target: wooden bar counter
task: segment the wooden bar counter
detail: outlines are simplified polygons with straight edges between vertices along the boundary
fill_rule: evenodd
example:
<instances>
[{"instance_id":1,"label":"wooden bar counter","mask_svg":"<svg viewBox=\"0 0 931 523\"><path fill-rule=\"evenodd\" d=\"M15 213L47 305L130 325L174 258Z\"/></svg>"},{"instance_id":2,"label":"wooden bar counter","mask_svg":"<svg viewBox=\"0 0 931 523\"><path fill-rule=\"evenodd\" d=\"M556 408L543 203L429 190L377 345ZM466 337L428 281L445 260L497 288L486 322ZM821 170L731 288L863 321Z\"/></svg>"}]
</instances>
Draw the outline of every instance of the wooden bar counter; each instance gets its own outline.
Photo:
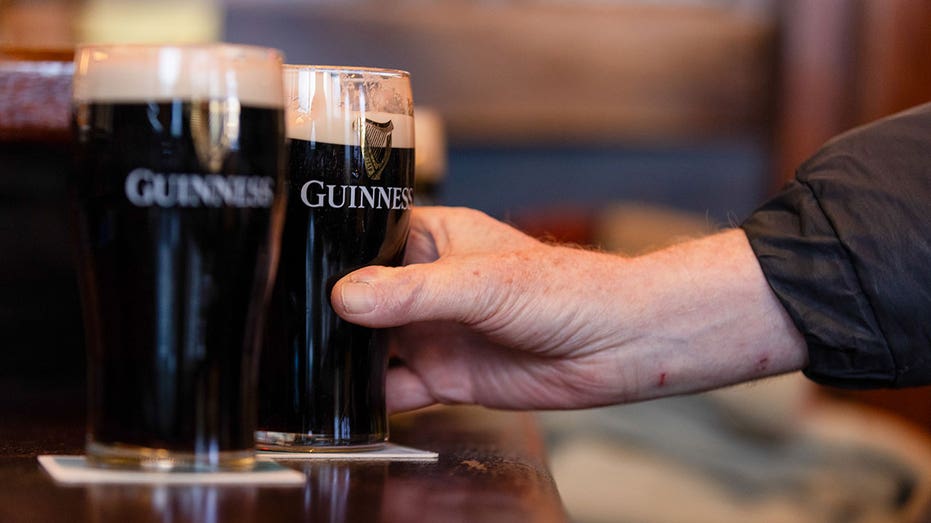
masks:
<instances>
[{"instance_id":1,"label":"wooden bar counter","mask_svg":"<svg viewBox=\"0 0 931 523\"><path fill-rule=\"evenodd\" d=\"M283 464L304 472L308 481L303 487L189 485L185 486L100 484L81 486L57 485L35 459L40 454L79 454L84 451L83 390L7 380L0 388L0 521L7 523L32 522L193 522L310 521L345 522L362 521L405 522L415 521L542 522L565 521L565 516L555 485L547 469L538 429L532 414L496 412L472 407L436 408L392 418L392 441L440 453L437 462L340 461L336 460L290 461Z\"/></svg>"},{"instance_id":2,"label":"wooden bar counter","mask_svg":"<svg viewBox=\"0 0 931 523\"><path fill-rule=\"evenodd\" d=\"M74 276L68 249L65 180L69 162L71 51L0 50L0 242L0 325L7 334L1 349L5 364L0 370L0 522L76 522L375 521L488 522L565 521L566 515L546 463L542 438L532 414L505 413L473 408L435 408L391 419L391 441L440 453L436 462L339 461L335 460L293 461L286 464L305 473L307 482L301 487L191 485L187 486L101 484L72 487L56 484L37 462L38 454L83 454L84 422L83 350Z\"/></svg>"}]
</instances>

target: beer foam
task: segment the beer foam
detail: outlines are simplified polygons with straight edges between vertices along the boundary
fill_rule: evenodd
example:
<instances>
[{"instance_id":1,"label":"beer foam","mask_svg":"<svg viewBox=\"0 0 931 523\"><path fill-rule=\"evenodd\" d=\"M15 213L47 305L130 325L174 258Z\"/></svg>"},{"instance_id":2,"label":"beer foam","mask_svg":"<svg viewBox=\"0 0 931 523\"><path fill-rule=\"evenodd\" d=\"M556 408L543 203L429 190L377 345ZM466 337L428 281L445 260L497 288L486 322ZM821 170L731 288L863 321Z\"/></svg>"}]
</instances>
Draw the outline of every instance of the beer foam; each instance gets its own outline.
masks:
<instances>
[{"instance_id":1,"label":"beer foam","mask_svg":"<svg viewBox=\"0 0 931 523\"><path fill-rule=\"evenodd\" d=\"M282 57L280 51L260 47L225 44L205 44L201 45L91 45L79 47L75 55L73 100L84 102L134 102L167 101L178 99L202 100L209 99L238 99L242 105L276 108L283 106L281 73Z\"/></svg>"},{"instance_id":2,"label":"beer foam","mask_svg":"<svg viewBox=\"0 0 931 523\"><path fill-rule=\"evenodd\" d=\"M414 123L409 74L398 70L354 67L284 65L286 125L289 138L343 145L360 146L360 122L365 119L380 123L391 122L393 127L391 138L393 147L414 148Z\"/></svg>"}]
</instances>

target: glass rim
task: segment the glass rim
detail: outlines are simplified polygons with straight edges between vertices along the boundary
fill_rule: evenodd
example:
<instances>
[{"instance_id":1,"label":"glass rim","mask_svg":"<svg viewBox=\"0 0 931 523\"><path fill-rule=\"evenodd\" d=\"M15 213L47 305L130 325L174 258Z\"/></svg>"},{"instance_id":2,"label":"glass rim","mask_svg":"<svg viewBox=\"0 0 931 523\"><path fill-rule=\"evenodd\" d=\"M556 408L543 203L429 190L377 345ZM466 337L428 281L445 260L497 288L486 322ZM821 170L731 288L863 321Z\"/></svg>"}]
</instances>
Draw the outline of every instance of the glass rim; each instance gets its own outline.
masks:
<instances>
[{"instance_id":1,"label":"glass rim","mask_svg":"<svg viewBox=\"0 0 931 523\"><path fill-rule=\"evenodd\" d=\"M303 64L283 64L282 69L286 71L321 71L325 72L369 74L386 77L409 79L411 74L408 71L400 69L363 66L325 65Z\"/></svg>"},{"instance_id":2,"label":"glass rim","mask_svg":"<svg viewBox=\"0 0 931 523\"><path fill-rule=\"evenodd\" d=\"M244 53L248 55L257 57L270 55L276 57L283 62L285 54L281 50L273 47L257 45L222 42L178 42L126 43L86 42L75 45L75 57L86 51L124 51L151 52L169 49L176 49L182 52L199 52L220 51L229 53L233 52Z\"/></svg>"}]
</instances>

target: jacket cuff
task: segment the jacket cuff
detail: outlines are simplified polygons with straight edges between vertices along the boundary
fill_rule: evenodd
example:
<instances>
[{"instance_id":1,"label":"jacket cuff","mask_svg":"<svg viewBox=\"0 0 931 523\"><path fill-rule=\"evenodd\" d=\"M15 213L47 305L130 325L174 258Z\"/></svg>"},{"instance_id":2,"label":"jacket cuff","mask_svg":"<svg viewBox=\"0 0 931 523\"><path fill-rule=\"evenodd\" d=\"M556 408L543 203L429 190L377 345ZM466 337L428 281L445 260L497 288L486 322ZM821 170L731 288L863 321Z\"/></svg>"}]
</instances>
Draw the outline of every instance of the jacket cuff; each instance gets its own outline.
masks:
<instances>
[{"instance_id":1,"label":"jacket cuff","mask_svg":"<svg viewBox=\"0 0 931 523\"><path fill-rule=\"evenodd\" d=\"M775 198L766 203L741 225L747 236L770 286L806 340L810 364L802 371L811 379L822 384L847 388L887 387L894 385L896 378L896 364L867 298L864 293L849 256L810 188L796 179Z\"/></svg>"}]
</instances>

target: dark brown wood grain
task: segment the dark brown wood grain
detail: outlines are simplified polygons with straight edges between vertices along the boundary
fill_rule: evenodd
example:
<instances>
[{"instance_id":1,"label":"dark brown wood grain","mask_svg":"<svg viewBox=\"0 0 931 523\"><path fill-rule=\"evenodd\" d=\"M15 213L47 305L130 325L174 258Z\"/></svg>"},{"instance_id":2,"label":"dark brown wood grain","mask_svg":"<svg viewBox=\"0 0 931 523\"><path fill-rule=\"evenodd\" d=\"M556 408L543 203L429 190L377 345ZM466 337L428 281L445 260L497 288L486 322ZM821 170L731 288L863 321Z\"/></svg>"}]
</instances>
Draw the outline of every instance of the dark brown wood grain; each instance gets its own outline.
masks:
<instances>
[{"instance_id":1,"label":"dark brown wood grain","mask_svg":"<svg viewBox=\"0 0 931 523\"><path fill-rule=\"evenodd\" d=\"M557 522L566 520L555 484L547 468L543 446L534 417L526 413L506 413L466 407L432 409L392 418L392 441L438 452L440 456L437 462L390 462L292 461L285 464L307 474L305 487L112 485L58 486L41 468L35 458L41 454L71 454L83 452L83 391L41 383L17 383L8 381L0 384L0 521L8 523L31 522L144 522L361 521L406 522L412 521Z\"/></svg>"}]
</instances>

